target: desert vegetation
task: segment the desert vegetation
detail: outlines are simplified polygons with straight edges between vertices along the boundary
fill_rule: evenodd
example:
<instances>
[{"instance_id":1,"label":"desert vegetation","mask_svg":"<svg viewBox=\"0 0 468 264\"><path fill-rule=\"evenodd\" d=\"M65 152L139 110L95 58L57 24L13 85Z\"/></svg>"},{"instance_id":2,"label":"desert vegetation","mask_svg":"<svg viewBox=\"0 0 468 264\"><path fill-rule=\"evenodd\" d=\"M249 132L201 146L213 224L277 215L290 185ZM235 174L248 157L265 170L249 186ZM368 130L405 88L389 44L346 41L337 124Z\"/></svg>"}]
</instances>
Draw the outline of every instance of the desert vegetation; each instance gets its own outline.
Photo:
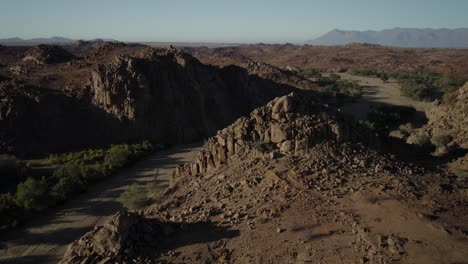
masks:
<instances>
[{"instance_id":1,"label":"desert vegetation","mask_svg":"<svg viewBox=\"0 0 468 264\"><path fill-rule=\"evenodd\" d=\"M18 184L14 193L7 192L0 195L0 225L2 229L16 226L27 215L64 202L75 195L86 191L87 187L92 183L113 175L117 170L130 165L142 157L162 146L155 146L147 140L143 142L135 144L123 144L113 145L106 149L89 149L78 152L48 155L48 163L56 167L51 175L39 178L29 177L24 181ZM130 204L132 209L139 199L135 199L130 202L124 204ZM133 197L134 189L132 189L129 195ZM11 165L6 168L10 169Z\"/></svg>"},{"instance_id":2,"label":"desert vegetation","mask_svg":"<svg viewBox=\"0 0 468 264\"><path fill-rule=\"evenodd\" d=\"M416 111L413 107L405 106L381 106L371 110L367 115L367 119L360 122L363 123L362 124L379 133L383 134L387 134L391 131L402 126L406 129L411 129L411 124L407 124L413 119L413 116Z\"/></svg>"},{"instance_id":3,"label":"desert vegetation","mask_svg":"<svg viewBox=\"0 0 468 264\"><path fill-rule=\"evenodd\" d=\"M450 94L465 83L468 79L451 73L440 74L424 70L412 71L403 72L403 71L390 72L368 69L362 70L352 70L350 74L362 76L379 78L386 82L390 78L394 79L401 85L400 89L401 95L415 100L424 101L432 101Z\"/></svg>"},{"instance_id":4,"label":"desert vegetation","mask_svg":"<svg viewBox=\"0 0 468 264\"><path fill-rule=\"evenodd\" d=\"M161 182L151 182L143 186L136 184L132 184L123 192L121 194L117 200L122 204L122 206L129 210L134 210L139 209L149 204L158 203L162 197L165 189L167 185Z\"/></svg>"},{"instance_id":5,"label":"desert vegetation","mask_svg":"<svg viewBox=\"0 0 468 264\"><path fill-rule=\"evenodd\" d=\"M323 92L332 93L338 93L354 97L361 97L363 93L363 89L357 82L353 82L343 79L337 74L332 73L327 76L322 75L320 71L316 69L310 68L305 69L301 69L296 73L304 77L315 81L319 87L322 87Z\"/></svg>"}]
</instances>

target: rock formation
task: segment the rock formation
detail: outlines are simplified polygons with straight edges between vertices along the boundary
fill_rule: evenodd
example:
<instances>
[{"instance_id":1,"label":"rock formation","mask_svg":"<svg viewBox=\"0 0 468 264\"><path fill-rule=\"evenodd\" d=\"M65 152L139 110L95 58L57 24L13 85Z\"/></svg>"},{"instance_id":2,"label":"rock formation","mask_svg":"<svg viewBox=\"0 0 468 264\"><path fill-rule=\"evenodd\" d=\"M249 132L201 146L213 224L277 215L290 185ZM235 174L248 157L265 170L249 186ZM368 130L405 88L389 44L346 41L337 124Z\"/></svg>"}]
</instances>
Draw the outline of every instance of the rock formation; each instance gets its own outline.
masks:
<instances>
[{"instance_id":1,"label":"rock formation","mask_svg":"<svg viewBox=\"0 0 468 264\"><path fill-rule=\"evenodd\" d=\"M22 60L27 62L31 61L38 64L47 64L60 63L67 62L76 58L74 55L63 48L59 46L42 45L38 45L30 49Z\"/></svg>"},{"instance_id":2,"label":"rock formation","mask_svg":"<svg viewBox=\"0 0 468 264\"><path fill-rule=\"evenodd\" d=\"M448 95L444 100L434 102L433 105L426 113L429 122L418 132L420 133L425 133L431 135L442 133L448 133L456 144L463 148L468 149L468 83L453 93Z\"/></svg>"},{"instance_id":3,"label":"rock formation","mask_svg":"<svg viewBox=\"0 0 468 264\"><path fill-rule=\"evenodd\" d=\"M56 65L38 67L28 64L28 74L15 75L18 79L29 75L33 83L43 82L51 86L39 87L27 84L29 79L19 82L1 82L5 95L2 99L0 136L13 139L14 144L8 147L20 154L44 153L123 141L148 139L166 144L191 142L208 137L240 116L276 97L297 89L249 74L245 69L236 66L221 68L204 65L189 55L176 49L154 49L147 47L100 43L100 47L106 47L98 57L89 56L82 52L84 59L70 64L60 63L70 58L60 47L42 46L36 47L25 53L39 63L59 63ZM53 77L43 78L36 81L36 72L48 70L53 71ZM88 47L90 54L96 51L94 47ZM15 96L9 95L10 91L17 91ZM34 93L33 98L24 92Z\"/></svg>"},{"instance_id":4,"label":"rock formation","mask_svg":"<svg viewBox=\"0 0 468 264\"><path fill-rule=\"evenodd\" d=\"M383 154L373 148L380 146L379 139L353 123L344 119L313 97L291 94L276 99L253 111L250 116L242 117L210 139L194 162L180 167L174 174L173 182L161 204L140 213L138 220L151 225L150 230L159 230L161 223L172 226L173 233L157 233L151 242L141 238L145 233L141 228L129 228L117 233L118 225L115 220L88 233L81 239L70 246L62 263L108 263L121 262L152 263L182 263L205 262L211 263L288 262L312 262L319 259L326 263L387 263L393 261L418 262L421 254L431 255L445 263L461 261L468 253L465 242L458 241L456 237L466 226L450 219L453 227L429 220L459 213L459 204L466 201L465 190L445 174L427 174L426 169L403 162L391 155ZM129 229L137 231L131 236L138 238L129 245L112 241L127 241ZM439 240L432 238L448 232L455 234ZM418 227L409 233L405 228L408 222ZM101 241L111 241L104 253ZM443 254L432 254L437 247ZM330 255L330 248L339 253ZM444 213L438 210L444 206ZM123 217L118 214L114 219Z\"/></svg>"}]
</instances>

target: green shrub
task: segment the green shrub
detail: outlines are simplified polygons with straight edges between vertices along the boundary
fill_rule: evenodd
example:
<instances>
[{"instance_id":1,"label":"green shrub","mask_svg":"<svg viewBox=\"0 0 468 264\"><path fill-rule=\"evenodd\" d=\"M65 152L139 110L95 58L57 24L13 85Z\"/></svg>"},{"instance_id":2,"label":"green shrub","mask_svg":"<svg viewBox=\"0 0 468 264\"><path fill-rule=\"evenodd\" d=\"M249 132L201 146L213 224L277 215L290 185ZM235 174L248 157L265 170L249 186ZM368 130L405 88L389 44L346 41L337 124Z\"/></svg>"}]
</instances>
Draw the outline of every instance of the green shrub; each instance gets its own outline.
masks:
<instances>
[{"instance_id":1,"label":"green shrub","mask_svg":"<svg viewBox=\"0 0 468 264\"><path fill-rule=\"evenodd\" d=\"M400 91L402 96L408 97L414 100L423 101L430 101L434 99L434 91L433 87L424 84L416 83L410 81L406 81L402 83L401 82Z\"/></svg>"},{"instance_id":2,"label":"green shrub","mask_svg":"<svg viewBox=\"0 0 468 264\"><path fill-rule=\"evenodd\" d=\"M116 168L120 168L125 166L130 160L132 153L128 145L112 145L107 152L105 156L105 162L111 165Z\"/></svg>"},{"instance_id":3,"label":"green shrub","mask_svg":"<svg viewBox=\"0 0 468 264\"><path fill-rule=\"evenodd\" d=\"M103 159L105 154L104 150L100 149L88 149L79 152L75 152L62 154L53 154L49 155L48 159L49 163L54 164L60 163L77 162L82 162L86 163L98 161Z\"/></svg>"},{"instance_id":4,"label":"green shrub","mask_svg":"<svg viewBox=\"0 0 468 264\"><path fill-rule=\"evenodd\" d=\"M50 199L48 196L48 187L45 178L39 180L29 177L25 182L18 184L17 189L15 196L17 205L27 210L40 210L45 208L50 203Z\"/></svg>"},{"instance_id":5,"label":"green shrub","mask_svg":"<svg viewBox=\"0 0 468 264\"><path fill-rule=\"evenodd\" d=\"M400 124L409 122L413 116L416 111L413 107L403 106L382 106L372 110L367 114L367 126L375 130L380 133L387 133L397 128Z\"/></svg>"},{"instance_id":6,"label":"green shrub","mask_svg":"<svg viewBox=\"0 0 468 264\"><path fill-rule=\"evenodd\" d=\"M18 207L14 196L9 193L4 193L6 194L0 194L0 229L9 227L13 227L17 225L19 211L20 211L19 207Z\"/></svg>"},{"instance_id":7,"label":"green shrub","mask_svg":"<svg viewBox=\"0 0 468 264\"><path fill-rule=\"evenodd\" d=\"M445 147L450 143L452 139L451 136L445 133L442 133L438 134L434 134L430 140L433 145L438 148Z\"/></svg>"},{"instance_id":8,"label":"green shrub","mask_svg":"<svg viewBox=\"0 0 468 264\"><path fill-rule=\"evenodd\" d=\"M317 78L321 77L321 74L319 70L318 69L308 68L306 69L301 69L297 74L302 76L306 78Z\"/></svg>"},{"instance_id":9,"label":"green shrub","mask_svg":"<svg viewBox=\"0 0 468 264\"><path fill-rule=\"evenodd\" d=\"M422 135L416 135L414 138L413 143L419 146L426 146L430 145L430 138L429 136L425 134L420 134Z\"/></svg>"},{"instance_id":10,"label":"green shrub","mask_svg":"<svg viewBox=\"0 0 468 264\"><path fill-rule=\"evenodd\" d=\"M87 168L83 164L73 163L68 163L63 166L55 171L53 177L59 181L52 187L52 192L54 196L57 200L61 201L65 200L74 194L80 193L86 190L87 182Z\"/></svg>"},{"instance_id":11,"label":"green shrub","mask_svg":"<svg viewBox=\"0 0 468 264\"><path fill-rule=\"evenodd\" d=\"M337 92L350 96L358 97L362 96L363 92L363 90L361 86L356 82L352 82L345 80L340 79L339 75L333 74L329 78L323 77L319 80L318 79L318 84L324 87L323 90L325 92Z\"/></svg>"},{"instance_id":12,"label":"green shrub","mask_svg":"<svg viewBox=\"0 0 468 264\"><path fill-rule=\"evenodd\" d=\"M126 208L130 210L138 209L143 207L147 205L149 200L147 197L146 190L145 192L144 188L140 187L136 184L133 184L126 190L121 194L117 200Z\"/></svg>"}]
</instances>

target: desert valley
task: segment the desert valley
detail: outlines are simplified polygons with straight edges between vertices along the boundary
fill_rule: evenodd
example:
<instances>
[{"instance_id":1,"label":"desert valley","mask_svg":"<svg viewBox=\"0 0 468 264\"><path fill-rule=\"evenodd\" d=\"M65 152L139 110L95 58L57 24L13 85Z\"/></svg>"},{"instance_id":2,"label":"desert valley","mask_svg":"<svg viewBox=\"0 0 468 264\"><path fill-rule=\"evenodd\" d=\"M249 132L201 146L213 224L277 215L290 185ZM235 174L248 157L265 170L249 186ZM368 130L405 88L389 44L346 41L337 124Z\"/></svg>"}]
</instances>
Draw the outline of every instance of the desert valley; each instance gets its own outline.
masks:
<instances>
[{"instance_id":1,"label":"desert valley","mask_svg":"<svg viewBox=\"0 0 468 264\"><path fill-rule=\"evenodd\" d=\"M120 41L112 39L75 40L57 37L26 40L17 38L0 39L0 263L386 263L468 263L468 46L466 29L442 30L396 28L392 30L358 32L334 30L315 40L292 44L251 44Z\"/></svg>"}]
</instances>

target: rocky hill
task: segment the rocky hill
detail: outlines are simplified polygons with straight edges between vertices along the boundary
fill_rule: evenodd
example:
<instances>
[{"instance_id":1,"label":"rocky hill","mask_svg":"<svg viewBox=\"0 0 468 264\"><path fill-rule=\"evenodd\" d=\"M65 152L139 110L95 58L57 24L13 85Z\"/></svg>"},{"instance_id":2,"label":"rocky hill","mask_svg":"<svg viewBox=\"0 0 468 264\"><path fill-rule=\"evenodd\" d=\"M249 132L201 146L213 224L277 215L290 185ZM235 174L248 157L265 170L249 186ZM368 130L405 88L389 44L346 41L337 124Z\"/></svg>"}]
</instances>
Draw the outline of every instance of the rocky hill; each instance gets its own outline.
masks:
<instances>
[{"instance_id":1,"label":"rocky hill","mask_svg":"<svg viewBox=\"0 0 468 264\"><path fill-rule=\"evenodd\" d=\"M396 157L379 151L385 143L364 128L336 113L313 96L291 94L276 99L241 118L208 140L195 162L180 167L174 174L172 184L161 204L141 212L116 214L107 224L98 227L70 245L61 263L113 263L117 262L154 263L292 263L320 262L327 263L388 263L394 261L405 263L462 263L468 256L467 196L466 191L453 177L400 161Z\"/></svg>"},{"instance_id":2,"label":"rocky hill","mask_svg":"<svg viewBox=\"0 0 468 264\"><path fill-rule=\"evenodd\" d=\"M240 116L265 103L276 96L289 93L296 88L250 74L243 68L234 66L222 68L204 65L190 55L175 49L154 49L140 45L127 45L119 43L96 43L96 44L60 47L42 45L34 48L8 47L0 51L0 57L4 57L0 71L3 80L0 84L0 139L3 151L12 151L20 155L46 153L131 140L148 139L166 144L196 141L208 137Z\"/></svg>"},{"instance_id":3,"label":"rocky hill","mask_svg":"<svg viewBox=\"0 0 468 264\"><path fill-rule=\"evenodd\" d=\"M463 148L468 149L468 83L456 91L448 96L443 100L434 102L432 107L426 112L428 118L428 122L421 130L425 133L431 135L443 133L446 133L452 137L454 143Z\"/></svg>"},{"instance_id":4,"label":"rocky hill","mask_svg":"<svg viewBox=\"0 0 468 264\"><path fill-rule=\"evenodd\" d=\"M454 157L450 159L452 169L459 177L468 179L468 83L456 91L450 94L440 101L435 101L430 109L425 112L428 119L428 123L418 130L407 140L411 142L418 138L425 137L433 138L436 137L446 137L446 146L438 150L443 154Z\"/></svg>"}]
</instances>

